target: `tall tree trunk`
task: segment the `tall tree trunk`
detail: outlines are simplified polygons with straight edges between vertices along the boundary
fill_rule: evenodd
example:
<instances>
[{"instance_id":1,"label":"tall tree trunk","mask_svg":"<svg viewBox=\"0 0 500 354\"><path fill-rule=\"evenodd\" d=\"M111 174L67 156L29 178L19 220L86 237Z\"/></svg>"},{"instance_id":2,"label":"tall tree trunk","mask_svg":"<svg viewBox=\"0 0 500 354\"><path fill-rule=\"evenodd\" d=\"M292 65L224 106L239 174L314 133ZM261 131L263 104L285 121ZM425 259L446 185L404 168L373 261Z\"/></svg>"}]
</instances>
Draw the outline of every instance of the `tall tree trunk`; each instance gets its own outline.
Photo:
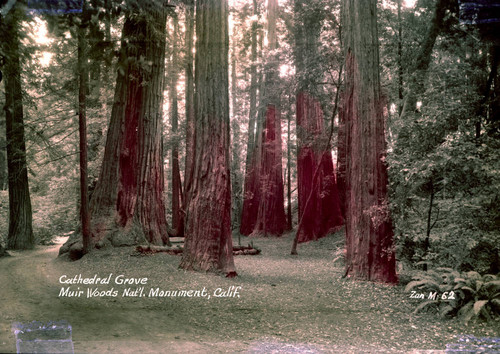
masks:
<instances>
[{"instance_id":1,"label":"tall tree trunk","mask_svg":"<svg viewBox=\"0 0 500 354\"><path fill-rule=\"evenodd\" d=\"M163 100L163 89L166 25L166 8L151 4L147 15L130 21L131 29L135 35L132 40L136 41L141 38L145 39L135 54L135 63L129 64L130 75L140 78L135 80L131 80L127 99L125 129L122 148L120 152L120 177L118 186L117 207L119 218L119 225L126 230L135 226L141 230L139 240L145 237L148 242L155 244L168 244L168 226L166 221L164 199L163 195L164 187L164 180L162 150L162 116L161 111ZM132 231L130 234L137 238Z\"/></svg>"},{"instance_id":2,"label":"tall tree trunk","mask_svg":"<svg viewBox=\"0 0 500 354\"><path fill-rule=\"evenodd\" d=\"M5 76L5 95L6 101L4 106L6 121L7 158L9 195L9 216L8 249L32 249L35 242L32 227L32 211L28 181L24 128L21 77L20 42L20 19L23 11L17 3L5 17L0 18L3 36L1 45L2 51L6 58L3 72Z\"/></svg>"},{"instance_id":3,"label":"tall tree trunk","mask_svg":"<svg viewBox=\"0 0 500 354\"><path fill-rule=\"evenodd\" d=\"M195 62L195 102L196 138L192 185L192 193L186 217L186 234L184 250L180 267L184 269L224 273L229 277L236 276L232 250L231 223L231 193L229 148L230 144L229 97L228 62L229 37L228 32L228 0L198 0L196 4L196 32L197 36Z\"/></svg>"},{"instance_id":4,"label":"tall tree trunk","mask_svg":"<svg viewBox=\"0 0 500 354\"><path fill-rule=\"evenodd\" d=\"M257 61L257 28L258 24L257 19L253 20L251 30L251 63L250 74L251 76L250 91L249 123L248 132L247 153L245 167L244 192L241 221L240 224L240 233L243 235L248 235L252 233L255 225L255 218L258 208L258 198L259 193L257 180L258 178L258 170L260 166L256 163L256 133L257 111L257 90L258 84ZM257 0L253 0L253 13L254 17L258 17L258 7Z\"/></svg>"},{"instance_id":5,"label":"tall tree trunk","mask_svg":"<svg viewBox=\"0 0 500 354\"><path fill-rule=\"evenodd\" d=\"M398 52L397 56L398 74L398 114L401 115L403 106L403 97L404 99L403 90L403 75L402 52L402 40L403 42L402 33L402 18L401 14L402 2L404 0L397 0L397 4L398 26Z\"/></svg>"},{"instance_id":6,"label":"tall tree trunk","mask_svg":"<svg viewBox=\"0 0 500 354\"><path fill-rule=\"evenodd\" d=\"M316 62L318 44L321 31L321 23L318 19L318 11L312 11L309 7L305 10L306 3L302 0L295 0L295 14L296 20L295 31L295 45L294 58L298 80L298 91L296 103L297 135L298 139L297 176L299 212L299 226L294 244L318 239L325 236L343 223L343 219L340 209L338 192L334 172L330 142L326 140L323 115L320 102L313 96L319 92L314 82L316 78L315 73L319 71ZM296 250L292 250L292 254L296 254Z\"/></svg>"},{"instance_id":7,"label":"tall tree trunk","mask_svg":"<svg viewBox=\"0 0 500 354\"><path fill-rule=\"evenodd\" d=\"M267 25L268 37L268 60L265 67L265 77L262 109L265 110L262 126L263 130L257 137L256 149L262 152L256 156L256 164L260 165L258 172L258 189L260 193L258 200L258 209L253 234L268 236L281 236L287 226L284 208L284 196L282 166L282 154L281 121L279 106L280 102L280 96L277 83L279 70L279 59L275 52L277 48L277 38L276 25L278 6L277 0L268 0Z\"/></svg>"},{"instance_id":8,"label":"tall tree trunk","mask_svg":"<svg viewBox=\"0 0 500 354\"><path fill-rule=\"evenodd\" d=\"M83 10L78 31L78 71L79 91L78 95L79 107L79 141L80 175L80 214L83 250L84 253L88 253L92 247L90 231L90 219L88 199L88 183L87 160L87 133L86 110L87 86L88 71L87 64L87 54L86 27L87 22L85 18L87 14L85 0L83 6Z\"/></svg>"},{"instance_id":9,"label":"tall tree trunk","mask_svg":"<svg viewBox=\"0 0 500 354\"><path fill-rule=\"evenodd\" d=\"M346 155L347 151L346 130L345 117L341 106L339 109L339 124L338 128L337 149L337 161L336 178L339 195L340 210L343 217L345 220L347 218L346 213L346 173L347 157Z\"/></svg>"},{"instance_id":10,"label":"tall tree trunk","mask_svg":"<svg viewBox=\"0 0 500 354\"><path fill-rule=\"evenodd\" d=\"M186 144L185 165L184 182L183 205L183 216L187 209L190 198L193 175L194 153L196 136L195 131L194 104L194 77L193 70L194 66L193 59L194 31L194 0L187 0L186 5L186 19L185 44L186 48L185 59L186 60L185 67L186 84L185 85L185 101L186 123Z\"/></svg>"},{"instance_id":11,"label":"tall tree trunk","mask_svg":"<svg viewBox=\"0 0 500 354\"><path fill-rule=\"evenodd\" d=\"M293 229L292 201L291 193L292 195L291 186L291 151L292 147L291 138L291 113L289 113L287 119L287 232Z\"/></svg>"},{"instance_id":12,"label":"tall tree trunk","mask_svg":"<svg viewBox=\"0 0 500 354\"><path fill-rule=\"evenodd\" d=\"M231 141L232 145L231 173L232 189L232 203L233 207L232 212L232 229L236 224L239 228L242 206L242 180L240 154L241 156L241 135L239 118L239 103L237 98L238 90L237 76L236 69L237 65L236 52L236 44L234 40L232 43L231 76L231 90L232 110L231 129L232 137Z\"/></svg>"},{"instance_id":13,"label":"tall tree trunk","mask_svg":"<svg viewBox=\"0 0 500 354\"><path fill-rule=\"evenodd\" d=\"M385 157L384 104L381 92L379 73L379 55L377 29L376 0L343 0L343 16L344 50L346 63L345 92L343 99L343 114L345 118L346 166L346 275L361 279L393 283L397 281L395 266L395 252L393 242L393 233L387 198L387 170L383 161Z\"/></svg>"},{"instance_id":14,"label":"tall tree trunk","mask_svg":"<svg viewBox=\"0 0 500 354\"><path fill-rule=\"evenodd\" d=\"M183 222L180 207L181 197L180 192L182 188L181 183L179 160L179 146L177 134L178 130L178 100L177 89L178 77L177 73L178 69L178 44L177 46L178 38L178 19L175 14L173 18L174 26L174 30L172 36L173 43L172 50L172 56L170 85L171 107L171 118L172 134L174 138L171 154L171 163L172 167L171 172L172 186L171 184L172 194L172 227L177 230L180 228L180 222Z\"/></svg>"},{"instance_id":15,"label":"tall tree trunk","mask_svg":"<svg viewBox=\"0 0 500 354\"><path fill-rule=\"evenodd\" d=\"M332 155L324 133L323 122L323 114L319 102L303 92L298 95L296 112L297 116L298 138L298 182L299 210L299 219L301 226L297 231L297 243L316 240L327 235L343 224L343 218L341 214L339 198L334 173ZM315 172L319 175L314 179Z\"/></svg>"},{"instance_id":16,"label":"tall tree trunk","mask_svg":"<svg viewBox=\"0 0 500 354\"><path fill-rule=\"evenodd\" d=\"M92 241L98 248L110 242L114 246L131 245L145 241L155 244L169 244L168 233L163 196L164 182L161 134L162 130L162 117L161 113L163 90L166 24L166 8L149 3L149 7L141 3L142 10L136 7L138 3L130 2L122 33L122 42L114 100L101 172L90 205L92 221ZM67 244L61 248L60 253L65 253L76 240L69 240Z\"/></svg>"},{"instance_id":17,"label":"tall tree trunk","mask_svg":"<svg viewBox=\"0 0 500 354\"><path fill-rule=\"evenodd\" d=\"M287 225L284 207L284 191L282 169L282 151L280 111L273 105L268 105L266 110L265 127L262 134L263 138L261 167L260 172L260 181L261 195L255 228L253 232L256 234L262 234L265 236L278 236L282 235Z\"/></svg>"}]
</instances>

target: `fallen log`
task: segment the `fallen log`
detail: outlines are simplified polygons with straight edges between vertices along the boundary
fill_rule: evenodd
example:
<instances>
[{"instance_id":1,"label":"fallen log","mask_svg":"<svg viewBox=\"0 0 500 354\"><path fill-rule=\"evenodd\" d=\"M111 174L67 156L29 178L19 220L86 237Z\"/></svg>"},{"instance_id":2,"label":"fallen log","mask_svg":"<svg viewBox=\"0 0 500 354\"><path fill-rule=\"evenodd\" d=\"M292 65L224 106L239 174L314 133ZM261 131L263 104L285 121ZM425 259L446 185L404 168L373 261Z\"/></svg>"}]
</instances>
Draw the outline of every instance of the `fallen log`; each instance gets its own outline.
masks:
<instances>
[{"instance_id":1,"label":"fallen log","mask_svg":"<svg viewBox=\"0 0 500 354\"><path fill-rule=\"evenodd\" d=\"M142 254L146 254L165 253L173 255L180 254L182 254L183 250L182 246L172 247L165 246L145 245L139 245L136 247L136 251Z\"/></svg>"},{"instance_id":2,"label":"fallen log","mask_svg":"<svg viewBox=\"0 0 500 354\"><path fill-rule=\"evenodd\" d=\"M234 250L233 248L233 255L257 255L261 253L261 250L259 249L252 249Z\"/></svg>"},{"instance_id":3,"label":"fallen log","mask_svg":"<svg viewBox=\"0 0 500 354\"><path fill-rule=\"evenodd\" d=\"M140 254L145 254L166 253L172 255L182 254L183 250L183 245L178 245L174 247L165 246L145 245L138 245L135 250ZM253 248L252 246L233 246L233 255L257 255L261 253L260 249Z\"/></svg>"}]
</instances>

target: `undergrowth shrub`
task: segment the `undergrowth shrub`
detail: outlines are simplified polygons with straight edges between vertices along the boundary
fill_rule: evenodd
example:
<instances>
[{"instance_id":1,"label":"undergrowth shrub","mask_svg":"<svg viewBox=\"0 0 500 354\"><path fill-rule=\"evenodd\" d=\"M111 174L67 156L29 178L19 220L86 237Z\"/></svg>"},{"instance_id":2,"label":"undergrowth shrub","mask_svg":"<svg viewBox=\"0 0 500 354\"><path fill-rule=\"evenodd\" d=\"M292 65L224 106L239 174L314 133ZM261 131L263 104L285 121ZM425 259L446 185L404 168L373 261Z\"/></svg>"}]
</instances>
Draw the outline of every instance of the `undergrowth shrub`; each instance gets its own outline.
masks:
<instances>
[{"instance_id":1,"label":"undergrowth shrub","mask_svg":"<svg viewBox=\"0 0 500 354\"><path fill-rule=\"evenodd\" d=\"M489 274L481 276L478 272L472 271L461 273L455 270L448 268L437 268L436 270L422 271L415 274L412 281L408 283L405 289L406 292L415 291L426 292L435 296L430 296L415 309L415 313L426 310L436 313L443 317L452 317L457 316L465 322L475 319L482 319L491 320L495 317L500 315L500 276Z\"/></svg>"}]
</instances>

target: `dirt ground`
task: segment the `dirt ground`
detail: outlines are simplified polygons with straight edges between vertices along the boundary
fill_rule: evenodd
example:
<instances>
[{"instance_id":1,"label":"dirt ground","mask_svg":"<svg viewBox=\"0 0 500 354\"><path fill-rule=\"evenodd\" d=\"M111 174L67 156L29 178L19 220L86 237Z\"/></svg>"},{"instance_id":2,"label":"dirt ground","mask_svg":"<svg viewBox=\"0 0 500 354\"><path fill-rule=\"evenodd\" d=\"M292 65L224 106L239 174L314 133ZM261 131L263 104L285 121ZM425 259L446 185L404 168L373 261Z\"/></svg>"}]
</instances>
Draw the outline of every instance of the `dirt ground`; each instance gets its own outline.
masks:
<instances>
[{"instance_id":1,"label":"dirt ground","mask_svg":"<svg viewBox=\"0 0 500 354\"><path fill-rule=\"evenodd\" d=\"M178 270L179 256L160 254L138 257L131 248L101 250L72 263L56 257L63 238L54 246L39 246L34 251L10 252L12 256L0 259L0 352L16 352L16 344L12 326L14 322L27 323L35 320L43 322L65 320L71 324L75 353L203 353L234 352L266 353L279 352L306 353L353 352L417 352L421 350L444 350L447 343L456 342L456 335L467 334L483 337L499 336L500 328L499 321L490 324L474 323L466 326L455 320L442 320L433 315L412 315L420 300L409 299L400 287L341 279L343 267L332 261L340 250L338 235L304 245L299 245L299 257L289 256L292 234L278 239L253 239L254 244L263 250L259 256L236 256L235 261L239 276L235 279ZM61 284L60 277L72 278L81 274L81 278L110 277L110 285ZM148 296L157 287L161 291L194 290L211 296L175 297ZM118 295L87 298L86 291L97 287L99 291L115 290ZM126 285L113 282L122 278L148 278L145 285ZM85 291L81 297L60 296L61 288L69 287ZM122 296L126 288L133 290L143 287L143 297Z\"/></svg>"}]
</instances>

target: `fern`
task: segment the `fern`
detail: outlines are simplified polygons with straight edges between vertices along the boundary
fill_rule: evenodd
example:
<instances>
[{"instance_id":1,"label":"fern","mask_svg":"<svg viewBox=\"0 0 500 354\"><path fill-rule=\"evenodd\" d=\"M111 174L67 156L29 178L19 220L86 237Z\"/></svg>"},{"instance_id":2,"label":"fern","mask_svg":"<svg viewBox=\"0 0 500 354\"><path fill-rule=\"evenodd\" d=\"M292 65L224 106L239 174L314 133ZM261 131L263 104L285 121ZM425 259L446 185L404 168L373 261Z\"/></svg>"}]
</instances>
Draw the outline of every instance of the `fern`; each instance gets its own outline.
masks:
<instances>
[{"instance_id":1,"label":"fern","mask_svg":"<svg viewBox=\"0 0 500 354\"><path fill-rule=\"evenodd\" d=\"M438 296L435 300L431 299L423 302L417 306L413 313L417 313L424 310L431 310L436 312L442 317L453 316L457 316L465 322L475 319L484 318L487 320L491 320L493 316L500 314L500 280L498 276L489 274L482 276L478 273L473 271L461 274L457 271L450 268L440 268L426 272L419 272L414 275L412 281L405 286L405 291L409 292L415 289L422 291L434 292L438 292ZM440 294L449 293L451 290L456 294L455 298L442 298Z\"/></svg>"}]
</instances>

